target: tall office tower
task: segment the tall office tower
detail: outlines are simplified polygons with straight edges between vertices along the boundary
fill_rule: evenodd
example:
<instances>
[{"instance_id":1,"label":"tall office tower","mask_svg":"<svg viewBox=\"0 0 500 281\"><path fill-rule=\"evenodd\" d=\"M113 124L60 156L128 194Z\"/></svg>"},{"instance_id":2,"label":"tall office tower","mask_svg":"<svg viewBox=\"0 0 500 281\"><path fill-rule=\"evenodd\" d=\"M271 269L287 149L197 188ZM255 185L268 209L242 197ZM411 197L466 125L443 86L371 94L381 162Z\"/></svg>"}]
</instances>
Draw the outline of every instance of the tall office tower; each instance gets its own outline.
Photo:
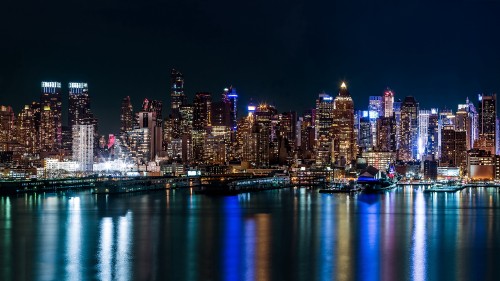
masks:
<instances>
[{"instance_id":1,"label":"tall office tower","mask_svg":"<svg viewBox=\"0 0 500 281\"><path fill-rule=\"evenodd\" d=\"M377 119L377 133L376 138L377 144L376 146L378 151L396 151L396 123L394 115L388 117L381 117Z\"/></svg>"},{"instance_id":2,"label":"tall office tower","mask_svg":"<svg viewBox=\"0 0 500 281\"><path fill-rule=\"evenodd\" d=\"M496 152L496 118L497 120L496 111L496 94L490 95L486 95L480 94L479 97L478 109L479 121L479 131L478 148L489 151L493 154L497 153Z\"/></svg>"},{"instance_id":3,"label":"tall office tower","mask_svg":"<svg viewBox=\"0 0 500 281\"><path fill-rule=\"evenodd\" d=\"M80 171L89 172L93 170L94 144L94 131L95 133L94 125L90 124L75 124L72 128L72 140L73 161L78 162Z\"/></svg>"},{"instance_id":4,"label":"tall office tower","mask_svg":"<svg viewBox=\"0 0 500 281\"><path fill-rule=\"evenodd\" d=\"M312 158L315 144L315 131L314 124L312 118L312 110L306 110L301 118L300 127L300 157L303 159L308 159Z\"/></svg>"},{"instance_id":5,"label":"tall office tower","mask_svg":"<svg viewBox=\"0 0 500 281\"><path fill-rule=\"evenodd\" d=\"M373 138L371 124L368 111L362 111L358 123L359 128L358 131L358 145L361 151L368 151L372 149L373 147Z\"/></svg>"},{"instance_id":6,"label":"tall office tower","mask_svg":"<svg viewBox=\"0 0 500 281\"><path fill-rule=\"evenodd\" d=\"M407 161L411 161L416 159L418 150L418 120L417 116L418 110L418 104L414 97L410 96L406 96L401 106L401 122L400 129L401 137L399 151L399 160Z\"/></svg>"},{"instance_id":7,"label":"tall office tower","mask_svg":"<svg viewBox=\"0 0 500 281\"><path fill-rule=\"evenodd\" d=\"M466 146L466 131L457 131L454 125L445 125L442 129L442 138L441 149L440 166L445 167L460 167L463 169L465 168L466 154L467 153Z\"/></svg>"},{"instance_id":8,"label":"tall office tower","mask_svg":"<svg viewBox=\"0 0 500 281\"><path fill-rule=\"evenodd\" d=\"M62 142L62 101L61 82L41 82L41 95L40 102L42 111L46 111L47 106L50 112L51 124L46 124L50 120L45 120L44 128L45 132L45 136L50 136L53 138L50 140L40 140L44 142L44 144L42 147L42 152L57 152L61 148ZM53 132L47 132L48 129L53 130ZM49 113L45 112L45 116ZM52 149L49 151L45 150L47 149Z\"/></svg>"},{"instance_id":9,"label":"tall office tower","mask_svg":"<svg viewBox=\"0 0 500 281\"><path fill-rule=\"evenodd\" d=\"M316 101L315 119L314 117L315 125L315 132L316 146L315 150L316 154L316 165L320 166L324 166L328 165L332 163L331 147L332 141L332 132L331 130L333 122L334 114L334 106L333 97L330 96L323 92L324 93L319 94L319 97Z\"/></svg>"},{"instance_id":10,"label":"tall office tower","mask_svg":"<svg viewBox=\"0 0 500 281\"><path fill-rule=\"evenodd\" d=\"M253 166L257 168L264 168L269 167L270 163L270 157L271 127L271 122L273 118L277 113L277 111L275 107L265 104L257 106L252 116L249 116L250 120L253 120L252 124L250 128L251 131L250 136L250 144L255 155L253 157Z\"/></svg>"},{"instance_id":11,"label":"tall office tower","mask_svg":"<svg viewBox=\"0 0 500 281\"><path fill-rule=\"evenodd\" d=\"M426 154L429 155L433 155L434 159L438 159L439 147L438 141L439 133L439 120L438 109L434 108L433 107L430 111L428 123L428 131L427 136L428 136L426 148Z\"/></svg>"},{"instance_id":12,"label":"tall office tower","mask_svg":"<svg viewBox=\"0 0 500 281\"><path fill-rule=\"evenodd\" d=\"M398 150L400 146L401 136L401 111L402 101L399 99L393 103L393 113L395 117L396 121L396 144Z\"/></svg>"},{"instance_id":13,"label":"tall office tower","mask_svg":"<svg viewBox=\"0 0 500 281\"><path fill-rule=\"evenodd\" d=\"M142 128L136 128L128 132L129 146L131 156L135 163L141 164L145 164L153 158L151 152L151 134L149 128L146 127ZM146 114L152 114L151 112Z\"/></svg>"},{"instance_id":14,"label":"tall office tower","mask_svg":"<svg viewBox=\"0 0 500 281\"><path fill-rule=\"evenodd\" d=\"M22 147L23 153L33 154L37 152L37 131L35 125L35 112L30 105L25 105L22 111L18 115L16 122L17 132L17 139Z\"/></svg>"},{"instance_id":15,"label":"tall office tower","mask_svg":"<svg viewBox=\"0 0 500 281\"><path fill-rule=\"evenodd\" d=\"M39 138L40 140L40 152L57 152L57 131L55 127L54 118L54 113L48 105L46 105L41 109L40 128L39 132L40 136ZM61 135L61 142L62 140L62 133Z\"/></svg>"},{"instance_id":16,"label":"tall office tower","mask_svg":"<svg viewBox=\"0 0 500 281\"><path fill-rule=\"evenodd\" d=\"M280 116L280 124L279 131L280 129L279 135L280 139L286 142L285 146L286 145L288 149L288 152L294 151L296 148L297 125L297 113L292 111L282 113Z\"/></svg>"},{"instance_id":17,"label":"tall office tower","mask_svg":"<svg viewBox=\"0 0 500 281\"><path fill-rule=\"evenodd\" d=\"M11 106L0 106L0 151L12 151L12 145L15 139L15 115L13 110Z\"/></svg>"},{"instance_id":18,"label":"tall office tower","mask_svg":"<svg viewBox=\"0 0 500 281\"><path fill-rule=\"evenodd\" d=\"M78 162L80 171L91 172L94 162L94 125L88 124L83 125L77 124L72 127L73 133L72 137L73 141L73 161Z\"/></svg>"},{"instance_id":19,"label":"tall office tower","mask_svg":"<svg viewBox=\"0 0 500 281\"><path fill-rule=\"evenodd\" d=\"M232 119L233 118L231 110L233 110L231 101L228 93L229 89L227 87L223 92L221 101L217 102L212 102L211 107L211 120L212 126L225 126L229 128L234 131L233 127L235 126Z\"/></svg>"},{"instance_id":20,"label":"tall office tower","mask_svg":"<svg viewBox=\"0 0 500 281\"><path fill-rule=\"evenodd\" d=\"M346 85L344 81L340 87L339 92L334 101L334 114L332 128L333 142L338 143L338 147L335 143L334 148L335 154L334 158L336 164L342 166L350 165L352 160L356 158L357 148L354 132L354 104Z\"/></svg>"},{"instance_id":21,"label":"tall office tower","mask_svg":"<svg viewBox=\"0 0 500 281\"><path fill-rule=\"evenodd\" d=\"M192 130L193 130L194 114L194 106L192 105L184 104L180 107L181 125L181 135L190 135Z\"/></svg>"},{"instance_id":22,"label":"tall office tower","mask_svg":"<svg viewBox=\"0 0 500 281\"><path fill-rule=\"evenodd\" d=\"M211 124L211 108L212 102L211 93L201 92L200 93L196 93L193 104L194 108L193 109L193 129L198 130L206 130Z\"/></svg>"},{"instance_id":23,"label":"tall office tower","mask_svg":"<svg viewBox=\"0 0 500 281\"><path fill-rule=\"evenodd\" d=\"M465 104L459 104L458 107L457 111L455 115L455 129L458 131L466 131L467 127L467 121L468 117L467 110L467 105Z\"/></svg>"},{"instance_id":24,"label":"tall office tower","mask_svg":"<svg viewBox=\"0 0 500 281\"><path fill-rule=\"evenodd\" d=\"M375 119L379 117L380 116L384 116L384 103L383 105L384 100L382 96L370 96L369 99L369 104L368 108L370 117L372 117L372 119Z\"/></svg>"},{"instance_id":25,"label":"tall office tower","mask_svg":"<svg viewBox=\"0 0 500 281\"><path fill-rule=\"evenodd\" d=\"M418 154L417 158L420 159L425 156L428 139L429 119L431 112L430 110L419 110L418 113Z\"/></svg>"},{"instance_id":26,"label":"tall office tower","mask_svg":"<svg viewBox=\"0 0 500 281\"><path fill-rule=\"evenodd\" d=\"M229 104L229 125L231 129L231 131L235 131L237 128L237 103L238 95L236 91L236 89L231 86L228 88L224 89L224 97L223 101L226 102L226 99Z\"/></svg>"},{"instance_id":27,"label":"tall office tower","mask_svg":"<svg viewBox=\"0 0 500 281\"><path fill-rule=\"evenodd\" d=\"M120 124L121 122L120 131L120 136L125 136L127 132L131 131L133 129L134 125L134 115L133 108L130 97L126 96L122 101L121 105Z\"/></svg>"},{"instance_id":28,"label":"tall office tower","mask_svg":"<svg viewBox=\"0 0 500 281\"><path fill-rule=\"evenodd\" d=\"M394 94L392 90L388 88L384 91L384 93L382 102L383 116L386 117L392 117L393 113L394 98Z\"/></svg>"},{"instance_id":29,"label":"tall office tower","mask_svg":"<svg viewBox=\"0 0 500 281\"><path fill-rule=\"evenodd\" d=\"M469 101L468 97L466 100L465 109L466 113L467 111L466 129L467 133L467 146L468 150L472 149L474 146L475 141L478 140L479 136L479 130L478 121L479 119L477 111L473 103Z\"/></svg>"},{"instance_id":30,"label":"tall office tower","mask_svg":"<svg viewBox=\"0 0 500 281\"><path fill-rule=\"evenodd\" d=\"M138 112L136 117L138 124L138 129L146 128L149 130L150 150L150 157L149 161L155 160L155 157L160 156L162 149L162 141L163 137L162 132L162 121L164 120L159 121L157 115L161 110L161 102L150 101L146 98L143 103L142 111Z\"/></svg>"},{"instance_id":31,"label":"tall office tower","mask_svg":"<svg viewBox=\"0 0 500 281\"><path fill-rule=\"evenodd\" d=\"M84 120L89 120L87 119L93 118L90 108L90 98L88 92L88 87L87 83L79 83L71 82L68 84L69 92L69 103L68 124L70 128L77 124L83 124Z\"/></svg>"},{"instance_id":32,"label":"tall office tower","mask_svg":"<svg viewBox=\"0 0 500 281\"><path fill-rule=\"evenodd\" d=\"M370 96L369 99L369 103L368 110L370 122L371 132L372 147L376 146L377 124L377 119L384 114L383 101L383 97L379 96Z\"/></svg>"},{"instance_id":33,"label":"tall office tower","mask_svg":"<svg viewBox=\"0 0 500 281\"><path fill-rule=\"evenodd\" d=\"M146 98L143 102L142 107L142 111L150 112L154 112L156 117L156 122L155 126L160 127L162 127L163 120L162 113L162 101L156 100L149 100Z\"/></svg>"},{"instance_id":34,"label":"tall office tower","mask_svg":"<svg viewBox=\"0 0 500 281\"><path fill-rule=\"evenodd\" d=\"M175 69L172 69L171 74L171 109L172 121L173 129L172 127L173 138L179 138L181 134L180 129L180 109L181 105L186 104L186 98L184 92L184 79L183 74Z\"/></svg>"},{"instance_id":35,"label":"tall office tower","mask_svg":"<svg viewBox=\"0 0 500 281\"><path fill-rule=\"evenodd\" d=\"M455 127L456 131L462 131L466 132L466 146L467 150L473 149L474 138L474 134L477 129L474 125L475 114L473 112L475 110L472 104L469 104L468 98L466 104L459 104L455 119ZM469 106L472 105L472 107Z\"/></svg>"}]
</instances>

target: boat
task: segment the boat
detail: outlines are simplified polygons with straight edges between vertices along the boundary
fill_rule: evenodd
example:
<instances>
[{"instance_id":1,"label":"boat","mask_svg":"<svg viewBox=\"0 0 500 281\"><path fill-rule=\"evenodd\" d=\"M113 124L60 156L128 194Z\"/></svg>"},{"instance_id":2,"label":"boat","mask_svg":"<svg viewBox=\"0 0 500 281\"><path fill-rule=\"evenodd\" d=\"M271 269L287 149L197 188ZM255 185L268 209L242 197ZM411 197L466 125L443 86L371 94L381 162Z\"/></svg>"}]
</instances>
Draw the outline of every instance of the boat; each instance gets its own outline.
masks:
<instances>
[{"instance_id":1,"label":"boat","mask_svg":"<svg viewBox=\"0 0 500 281\"><path fill-rule=\"evenodd\" d=\"M441 183L437 183L433 185L428 189L426 189L422 192L426 193L441 192L446 192L453 193L457 191L461 190L465 188L465 186L461 185L462 184L452 186L440 184Z\"/></svg>"}]
</instances>

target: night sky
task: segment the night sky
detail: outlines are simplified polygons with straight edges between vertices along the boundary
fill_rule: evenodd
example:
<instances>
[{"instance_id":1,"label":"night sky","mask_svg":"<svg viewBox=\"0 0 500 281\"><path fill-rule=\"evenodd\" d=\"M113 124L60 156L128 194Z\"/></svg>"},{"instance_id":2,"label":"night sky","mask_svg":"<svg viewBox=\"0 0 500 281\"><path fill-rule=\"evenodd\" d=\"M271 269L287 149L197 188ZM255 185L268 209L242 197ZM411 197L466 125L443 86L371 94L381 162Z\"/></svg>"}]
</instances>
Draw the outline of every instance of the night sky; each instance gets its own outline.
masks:
<instances>
[{"instance_id":1,"label":"night sky","mask_svg":"<svg viewBox=\"0 0 500 281\"><path fill-rule=\"evenodd\" d=\"M162 100L169 109L170 70L174 67L184 72L187 97L191 100L196 91L209 91L217 101L224 87L231 85L237 88L242 105L250 100L274 103L281 112L290 109L300 111L312 107L319 92L335 93L341 81L346 79L357 109L366 109L369 95L380 95L387 85L394 90L398 99L413 94L423 108L440 107L456 108L468 96L476 102L478 93L498 92L500 85L500 1L304 1L300 0L278 1L266 0L238 1L163 1L97 0L33 1L3 0L0 9L0 104L13 106L17 114L23 105L39 99L40 81L61 81L66 88L68 82L88 81L93 110L99 120L101 134L115 132L119 129L119 110L122 97L130 95L136 109L144 97ZM64 96L67 101L67 89Z\"/></svg>"}]
</instances>

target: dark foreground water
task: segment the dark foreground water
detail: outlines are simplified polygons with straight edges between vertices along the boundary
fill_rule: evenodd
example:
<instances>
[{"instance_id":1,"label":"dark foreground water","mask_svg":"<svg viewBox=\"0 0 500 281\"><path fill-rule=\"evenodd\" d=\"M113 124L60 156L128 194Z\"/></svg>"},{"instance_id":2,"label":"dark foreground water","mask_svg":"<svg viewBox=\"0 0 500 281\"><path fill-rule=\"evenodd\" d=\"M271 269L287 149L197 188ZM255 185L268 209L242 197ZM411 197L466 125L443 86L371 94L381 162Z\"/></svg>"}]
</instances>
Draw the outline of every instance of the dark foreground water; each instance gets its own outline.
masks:
<instances>
[{"instance_id":1,"label":"dark foreground water","mask_svg":"<svg viewBox=\"0 0 500 281\"><path fill-rule=\"evenodd\" d=\"M24 195L15 197L0 197L0 280L252 280L500 280L500 213L499 192L492 188L467 189L455 194L423 194L421 188L405 187L380 195L319 194L315 191L304 189L287 189L225 197L210 197L192 194L189 190L182 190L112 196L93 195L88 192L69 192L57 194Z\"/></svg>"}]
</instances>

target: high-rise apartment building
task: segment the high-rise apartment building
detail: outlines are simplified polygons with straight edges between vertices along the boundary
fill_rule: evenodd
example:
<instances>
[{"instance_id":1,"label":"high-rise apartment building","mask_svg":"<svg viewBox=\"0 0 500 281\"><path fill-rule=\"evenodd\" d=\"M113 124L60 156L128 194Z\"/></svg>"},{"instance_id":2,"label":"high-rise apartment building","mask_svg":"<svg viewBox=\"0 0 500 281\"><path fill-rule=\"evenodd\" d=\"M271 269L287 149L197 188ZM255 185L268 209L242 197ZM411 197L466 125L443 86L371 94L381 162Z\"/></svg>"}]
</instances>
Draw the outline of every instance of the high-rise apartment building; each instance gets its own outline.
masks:
<instances>
[{"instance_id":1,"label":"high-rise apartment building","mask_svg":"<svg viewBox=\"0 0 500 281\"><path fill-rule=\"evenodd\" d=\"M130 97L126 96L122 101L121 105L120 124L121 124L120 129L120 134L121 136L125 136L125 134L133 129L134 125L134 115L133 108Z\"/></svg>"},{"instance_id":2,"label":"high-rise apartment building","mask_svg":"<svg viewBox=\"0 0 500 281\"><path fill-rule=\"evenodd\" d=\"M72 141L73 161L78 162L80 171L89 172L93 170L94 144L94 134L95 132L94 125L90 124L75 124L72 128Z\"/></svg>"},{"instance_id":3,"label":"high-rise apartment building","mask_svg":"<svg viewBox=\"0 0 500 281\"><path fill-rule=\"evenodd\" d=\"M497 132L496 127L496 94L489 95L485 95L481 94L479 97L478 109L479 123L479 133L478 148L484 150L491 151L493 156L496 152L496 136Z\"/></svg>"},{"instance_id":4,"label":"high-rise apartment building","mask_svg":"<svg viewBox=\"0 0 500 281\"><path fill-rule=\"evenodd\" d=\"M401 113L400 136L399 152L398 159L405 161L411 161L417 159L418 149L418 120L417 116L418 110L418 104L414 97L410 96L406 96L401 106Z\"/></svg>"},{"instance_id":5,"label":"high-rise apartment building","mask_svg":"<svg viewBox=\"0 0 500 281\"><path fill-rule=\"evenodd\" d=\"M172 69L171 74L171 115L173 128L172 129L173 138L179 138L181 134L180 121L181 120L180 113L180 107L184 104L186 104L186 98L184 92L184 78L182 73L175 69Z\"/></svg>"},{"instance_id":6,"label":"high-rise apartment building","mask_svg":"<svg viewBox=\"0 0 500 281\"><path fill-rule=\"evenodd\" d=\"M392 117L393 113L394 98L394 94L392 90L388 88L384 91L382 102L383 116L386 117Z\"/></svg>"},{"instance_id":7,"label":"high-rise apartment building","mask_svg":"<svg viewBox=\"0 0 500 281\"><path fill-rule=\"evenodd\" d=\"M341 166L350 165L351 161L354 160L357 152L356 139L354 133L354 103L345 83L344 81L340 87L339 92L334 101L334 111L332 129L332 133L335 153L334 157L336 165ZM338 146L334 144L338 142Z\"/></svg>"},{"instance_id":8,"label":"high-rise apartment building","mask_svg":"<svg viewBox=\"0 0 500 281\"><path fill-rule=\"evenodd\" d=\"M41 93L40 102L42 119L41 126L41 132L43 131L43 136L41 133L40 138L42 143L41 148L42 152L56 152L62 147L62 99L61 82L41 82ZM42 138L50 137L51 138L42 140Z\"/></svg>"}]
</instances>

